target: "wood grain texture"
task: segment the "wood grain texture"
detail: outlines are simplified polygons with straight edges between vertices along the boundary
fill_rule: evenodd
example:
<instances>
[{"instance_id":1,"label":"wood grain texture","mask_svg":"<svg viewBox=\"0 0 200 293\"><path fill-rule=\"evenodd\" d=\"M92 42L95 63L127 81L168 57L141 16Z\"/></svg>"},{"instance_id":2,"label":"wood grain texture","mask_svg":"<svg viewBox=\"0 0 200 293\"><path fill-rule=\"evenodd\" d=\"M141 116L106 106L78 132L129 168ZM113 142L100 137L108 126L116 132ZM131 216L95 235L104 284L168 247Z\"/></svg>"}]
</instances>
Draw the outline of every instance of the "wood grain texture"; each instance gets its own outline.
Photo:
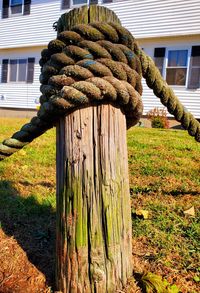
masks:
<instances>
[{"instance_id":1,"label":"wood grain texture","mask_svg":"<svg viewBox=\"0 0 200 293\"><path fill-rule=\"evenodd\" d=\"M102 293L113 292L117 289L121 289L126 283L127 279L131 274L131 218L128 173L128 167L126 137L126 122L121 110L110 105L100 105L78 110L61 120L57 133L57 285L59 290L69 293L78 292L83 293L98 292Z\"/></svg>"},{"instance_id":2,"label":"wood grain texture","mask_svg":"<svg viewBox=\"0 0 200 293\"><path fill-rule=\"evenodd\" d=\"M56 276L57 290L67 293L110 293L122 288L126 284L127 278L132 274L131 257L131 217L128 174L128 165L126 135L126 122L121 110L110 105L100 105L77 110L61 119L57 126L57 205ZM69 29L76 24L100 21L111 21L119 23L117 16L111 11L105 7L93 6L89 7L85 6L60 17L59 29Z\"/></svg>"},{"instance_id":3,"label":"wood grain texture","mask_svg":"<svg viewBox=\"0 0 200 293\"><path fill-rule=\"evenodd\" d=\"M119 19L115 13L111 10L105 7L96 5L92 5L88 6L89 5L85 5L80 7L72 10L67 13L62 14L58 21L57 32L58 34L63 31L65 30L69 30L74 26L78 24L86 24L90 22L96 22L100 21L105 22L114 22L120 24L121 24L120 20Z\"/></svg>"}]
</instances>

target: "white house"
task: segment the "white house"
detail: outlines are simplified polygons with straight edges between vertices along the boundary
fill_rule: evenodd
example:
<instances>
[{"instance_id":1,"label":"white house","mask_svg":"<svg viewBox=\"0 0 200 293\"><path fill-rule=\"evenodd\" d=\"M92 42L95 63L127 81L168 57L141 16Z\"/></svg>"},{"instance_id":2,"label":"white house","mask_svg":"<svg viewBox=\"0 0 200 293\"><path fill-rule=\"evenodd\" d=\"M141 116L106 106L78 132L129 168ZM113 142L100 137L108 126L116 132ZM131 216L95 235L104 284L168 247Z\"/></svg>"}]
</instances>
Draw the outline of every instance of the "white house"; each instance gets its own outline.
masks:
<instances>
[{"instance_id":1,"label":"white house","mask_svg":"<svg viewBox=\"0 0 200 293\"><path fill-rule=\"evenodd\" d=\"M104 5L113 10L118 16L123 24L138 40L140 45L146 53L152 57L162 73L163 76L173 88L175 92L187 109L193 113L196 118L200 118L200 0L112 0L91 0L90 2L97 3ZM0 115L7 109L36 109L40 95L39 88L39 79L40 69L39 62L41 50L47 46L48 42L56 37L56 33L52 27L53 23L58 20L61 14L70 9L89 2L88 0L0 0L0 103ZM144 114L155 106L159 107L163 107L159 101L147 87L144 81L143 103L144 101Z\"/></svg>"}]
</instances>

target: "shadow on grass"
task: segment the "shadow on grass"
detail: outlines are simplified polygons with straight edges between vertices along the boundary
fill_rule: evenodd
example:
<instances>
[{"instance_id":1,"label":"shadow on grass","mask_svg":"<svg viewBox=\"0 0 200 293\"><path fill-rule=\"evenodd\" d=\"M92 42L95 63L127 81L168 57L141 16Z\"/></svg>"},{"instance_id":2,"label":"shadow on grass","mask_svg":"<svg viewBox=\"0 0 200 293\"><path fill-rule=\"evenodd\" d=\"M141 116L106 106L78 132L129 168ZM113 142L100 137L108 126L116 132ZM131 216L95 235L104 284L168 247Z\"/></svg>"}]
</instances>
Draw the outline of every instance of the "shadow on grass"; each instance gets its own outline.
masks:
<instances>
[{"instance_id":1,"label":"shadow on grass","mask_svg":"<svg viewBox=\"0 0 200 293\"><path fill-rule=\"evenodd\" d=\"M164 194L169 195L176 196L174 197L178 196L191 195L198 196L199 192L198 194L198 191L193 191L189 189L189 190L184 191L180 190L172 190L168 192L164 192Z\"/></svg>"},{"instance_id":2,"label":"shadow on grass","mask_svg":"<svg viewBox=\"0 0 200 293\"><path fill-rule=\"evenodd\" d=\"M18 243L26 253L30 262L36 266L45 276L49 287L54 285L55 256L55 214L49 203L39 204L33 195L31 195L27 198L21 197L17 190L12 185L11 181L4 180L0 182L0 217L1 227L8 236L14 236Z\"/></svg>"},{"instance_id":3,"label":"shadow on grass","mask_svg":"<svg viewBox=\"0 0 200 293\"><path fill-rule=\"evenodd\" d=\"M154 194L159 192L159 190L157 186L156 185L154 186L139 186L131 187L130 190L130 194L131 196L139 194L145 195L149 195ZM169 191L162 190L162 194L164 195L168 195L176 197L179 196L190 195L197 196L199 195L198 191L194 191L190 189L186 190L182 190L174 189L173 191L173 189Z\"/></svg>"}]
</instances>

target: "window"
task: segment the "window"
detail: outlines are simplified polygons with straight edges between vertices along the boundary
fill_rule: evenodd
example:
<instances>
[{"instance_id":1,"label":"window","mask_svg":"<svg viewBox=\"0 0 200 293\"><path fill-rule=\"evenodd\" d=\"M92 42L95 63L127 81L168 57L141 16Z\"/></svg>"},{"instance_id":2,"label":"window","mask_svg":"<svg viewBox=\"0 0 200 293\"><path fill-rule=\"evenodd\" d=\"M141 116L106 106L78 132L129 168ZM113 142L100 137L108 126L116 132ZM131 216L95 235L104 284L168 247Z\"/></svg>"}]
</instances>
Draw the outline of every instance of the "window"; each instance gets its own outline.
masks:
<instances>
[{"instance_id":1,"label":"window","mask_svg":"<svg viewBox=\"0 0 200 293\"><path fill-rule=\"evenodd\" d=\"M27 78L27 59L11 59L9 62L9 74L8 81L11 82L26 82Z\"/></svg>"},{"instance_id":2,"label":"window","mask_svg":"<svg viewBox=\"0 0 200 293\"><path fill-rule=\"evenodd\" d=\"M10 0L10 13L13 14L22 14L22 10L23 0Z\"/></svg>"},{"instance_id":3,"label":"window","mask_svg":"<svg viewBox=\"0 0 200 293\"><path fill-rule=\"evenodd\" d=\"M24 82L26 81L27 69L27 59L18 59L20 60L15 59L11 59L9 63L9 81L12 82Z\"/></svg>"},{"instance_id":4,"label":"window","mask_svg":"<svg viewBox=\"0 0 200 293\"><path fill-rule=\"evenodd\" d=\"M175 85L184 86L186 83L187 72L188 54L188 50L169 50L168 53L168 60L166 70L166 80L169 85Z\"/></svg>"},{"instance_id":5,"label":"window","mask_svg":"<svg viewBox=\"0 0 200 293\"><path fill-rule=\"evenodd\" d=\"M72 5L77 5L86 4L89 2L86 0L72 0Z\"/></svg>"},{"instance_id":6,"label":"window","mask_svg":"<svg viewBox=\"0 0 200 293\"><path fill-rule=\"evenodd\" d=\"M80 5L89 4L107 3L113 2L113 0L62 0L62 9L68 9L72 6Z\"/></svg>"},{"instance_id":7,"label":"window","mask_svg":"<svg viewBox=\"0 0 200 293\"><path fill-rule=\"evenodd\" d=\"M13 82L24 82L31 83L33 82L34 72L34 68L35 58L30 58L26 59L13 59L7 60L9 59L4 59L2 62L2 83Z\"/></svg>"},{"instance_id":8,"label":"window","mask_svg":"<svg viewBox=\"0 0 200 293\"><path fill-rule=\"evenodd\" d=\"M154 51L154 60L155 64L158 68L162 76L163 72L163 67L164 63L165 55L166 48L155 48Z\"/></svg>"},{"instance_id":9,"label":"window","mask_svg":"<svg viewBox=\"0 0 200 293\"><path fill-rule=\"evenodd\" d=\"M193 89L200 88L200 46L193 46L192 49L190 63L189 79L188 84L188 88Z\"/></svg>"},{"instance_id":10,"label":"window","mask_svg":"<svg viewBox=\"0 0 200 293\"><path fill-rule=\"evenodd\" d=\"M9 65L9 76L8 81L12 82L16 82L17 80L17 72L18 64L17 60L13 59L15 60L10 60Z\"/></svg>"},{"instance_id":11,"label":"window","mask_svg":"<svg viewBox=\"0 0 200 293\"><path fill-rule=\"evenodd\" d=\"M168 84L171 85L185 86L189 89L195 89L200 88L200 45L196 45L191 47L180 49L154 48L154 60L155 64L158 68L163 76L165 77Z\"/></svg>"},{"instance_id":12,"label":"window","mask_svg":"<svg viewBox=\"0 0 200 293\"><path fill-rule=\"evenodd\" d=\"M3 0L2 14L2 18L7 18L12 16L21 15L21 14L26 15L30 14L30 12L31 0Z\"/></svg>"}]
</instances>

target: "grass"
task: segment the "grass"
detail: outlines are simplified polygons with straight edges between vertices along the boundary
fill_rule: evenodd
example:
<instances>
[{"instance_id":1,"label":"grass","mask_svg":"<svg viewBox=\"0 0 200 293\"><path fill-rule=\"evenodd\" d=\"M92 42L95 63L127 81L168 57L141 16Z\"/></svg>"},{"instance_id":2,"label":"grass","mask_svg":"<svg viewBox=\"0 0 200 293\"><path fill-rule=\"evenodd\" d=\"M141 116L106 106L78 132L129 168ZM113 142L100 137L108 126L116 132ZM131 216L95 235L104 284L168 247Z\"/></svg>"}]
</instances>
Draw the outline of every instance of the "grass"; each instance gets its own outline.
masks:
<instances>
[{"instance_id":1,"label":"grass","mask_svg":"<svg viewBox=\"0 0 200 293\"><path fill-rule=\"evenodd\" d=\"M171 283L176 283L182 292L198 293L198 284L200 269L199 259L200 255L200 198L200 167L199 156L200 146L185 131L139 128L131 128L127 134L128 140L130 187L133 214L135 210L141 209L149 211L148 219L142 219L141 217L133 216L133 260L135 272L148 271L162 275ZM53 256L55 235L55 129L52 129L25 148L4 161L0 163L0 217L2 230L8 235L13 235L18 242L27 253L29 258L47 277L49 284L53 284L53 270L54 260ZM28 120L22 119L2 119L0 121L0 140L7 138ZM188 216L183 212L193 206L195 210L195 217Z\"/></svg>"},{"instance_id":2,"label":"grass","mask_svg":"<svg viewBox=\"0 0 200 293\"><path fill-rule=\"evenodd\" d=\"M138 218L133 218L133 236L137 257L137 243L140 239L146 254L136 260L137 268L143 263L142 269L148 269L155 273L159 271L171 282L176 282L182 292L197 292L197 284L195 284L194 278L199 275L200 265L200 201L199 197L200 193L200 165L199 156L200 146L183 131L164 130L156 129L144 129L136 128L128 132L129 165L130 173L130 185L131 189L133 210L141 209L149 211L149 218L145 220ZM184 211L192 207L193 205L195 209L195 217L190 217L185 215ZM144 260L148 260L147 266Z\"/></svg>"}]
</instances>

